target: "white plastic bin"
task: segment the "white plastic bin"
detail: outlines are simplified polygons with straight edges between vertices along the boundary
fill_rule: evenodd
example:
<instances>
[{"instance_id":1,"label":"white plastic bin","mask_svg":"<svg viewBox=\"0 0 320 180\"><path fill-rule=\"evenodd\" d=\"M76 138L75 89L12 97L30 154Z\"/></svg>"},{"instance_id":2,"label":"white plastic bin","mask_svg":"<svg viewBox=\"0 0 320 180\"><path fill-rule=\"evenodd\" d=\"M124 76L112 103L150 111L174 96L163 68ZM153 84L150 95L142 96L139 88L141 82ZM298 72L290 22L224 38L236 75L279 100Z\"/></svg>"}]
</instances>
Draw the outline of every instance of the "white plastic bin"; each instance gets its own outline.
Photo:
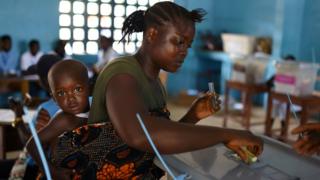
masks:
<instances>
[{"instance_id":1,"label":"white plastic bin","mask_svg":"<svg viewBox=\"0 0 320 180\"><path fill-rule=\"evenodd\" d=\"M234 55L237 55L244 56L253 54L256 43L256 37L252 36L237 34L222 33L223 46L223 50L227 53Z\"/></svg>"},{"instance_id":2,"label":"white plastic bin","mask_svg":"<svg viewBox=\"0 0 320 180\"><path fill-rule=\"evenodd\" d=\"M314 90L317 74L319 68L319 64L288 61L279 61L281 62L277 62L276 66L275 87L275 91L277 92L284 93L288 93L293 95L302 96L311 95Z\"/></svg>"},{"instance_id":3,"label":"white plastic bin","mask_svg":"<svg viewBox=\"0 0 320 180\"><path fill-rule=\"evenodd\" d=\"M248 56L250 57L242 58L244 59L240 58L234 60L234 65L241 66L245 69L242 71L238 70L233 67L232 71L231 80L244 83L250 83L255 84L264 83L266 79L265 78L266 69L267 69L269 64L271 60L264 58L256 58L252 56Z\"/></svg>"}]
</instances>

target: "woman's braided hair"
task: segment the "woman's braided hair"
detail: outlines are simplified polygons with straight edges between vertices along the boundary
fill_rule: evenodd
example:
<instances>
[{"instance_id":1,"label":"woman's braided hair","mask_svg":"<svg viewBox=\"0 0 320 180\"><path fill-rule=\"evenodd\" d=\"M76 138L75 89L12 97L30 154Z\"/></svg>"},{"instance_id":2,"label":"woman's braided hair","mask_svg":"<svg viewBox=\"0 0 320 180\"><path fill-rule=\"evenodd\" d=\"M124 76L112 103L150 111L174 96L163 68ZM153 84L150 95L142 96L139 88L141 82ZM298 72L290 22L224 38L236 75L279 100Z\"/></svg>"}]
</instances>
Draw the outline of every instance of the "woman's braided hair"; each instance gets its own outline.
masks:
<instances>
[{"instance_id":1,"label":"woman's braided hair","mask_svg":"<svg viewBox=\"0 0 320 180\"><path fill-rule=\"evenodd\" d=\"M127 17L123 24L122 31L123 36L120 41L124 39L128 34L129 38L131 34L135 32L142 32L148 27L152 25L165 25L166 22L169 22L173 24L180 22L183 20L190 21L194 23L197 22L202 22L203 18L206 13L203 9L196 9L189 11L183 7L169 1L161 2L155 4L151 7L145 11L141 10L137 10Z\"/></svg>"}]
</instances>

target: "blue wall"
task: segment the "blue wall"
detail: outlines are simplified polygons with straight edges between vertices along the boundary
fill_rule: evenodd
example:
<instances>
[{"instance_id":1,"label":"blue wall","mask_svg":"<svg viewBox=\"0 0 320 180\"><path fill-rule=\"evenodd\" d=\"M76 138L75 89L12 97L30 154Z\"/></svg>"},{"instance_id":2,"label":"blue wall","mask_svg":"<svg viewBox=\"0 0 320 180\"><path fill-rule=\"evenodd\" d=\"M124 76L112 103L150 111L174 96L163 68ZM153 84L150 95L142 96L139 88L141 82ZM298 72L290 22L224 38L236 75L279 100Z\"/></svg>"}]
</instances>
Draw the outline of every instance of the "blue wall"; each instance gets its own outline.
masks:
<instances>
[{"instance_id":1,"label":"blue wall","mask_svg":"<svg viewBox=\"0 0 320 180\"><path fill-rule=\"evenodd\" d=\"M316 57L317 63L320 63L320 1L318 0L306 0L305 3L304 13L302 25L300 46L300 56L303 60L310 61L312 60L312 49L314 49Z\"/></svg>"},{"instance_id":2,"label":"blue wall","mask_svg":"<svg viewBox=\"0 0 320 180\"><path fill-rule=\"evenodd\" d=\"M198 30L210 30L214 33L219 34L224 31L232 33L238 33L259 36L268 36L272 38L273 42L273 50L272 54L275 59L280 58L288 54L293 54L298 60L307 61L311 61L312 57L312 49L314 49L317 62L320 63L320 0L270 0L266 1L248 0L221 0L201 1L181 0L177 2L189 9L198 8L205 8L208 12L208 20L198 26ZM175 95L180 91L189 88L193 89L196 88L195 81L196 76L201 70L198 64L199 60L194 56L195 52L191 52L180 72L175 75L171 75L168 84L169 95Z\"/></svg>"},{"instance_id":3,"label":"blue wall","mask_svg":"<svg viewBox=\"0 0 320 180\"><path fill-rule=\"evenodd\" d=\"M7 34L11 34L13 41L13 49L20 53L27 49L27 45L30 39L35 38L39 40L41 44L41 49L46 52L52 49L52 43L59 37L58 32L59 28L58 19L58 0L2 0L0 2L0 35Z\"/></svg>"},{"instance_id":4,"label":"blue wall","mask_svg":"<svg viewBox=\"0 0 320 180\"><path fill-rule=\"evenodd\" d=\"M260 36L269 36L273 38L273 54L276 59L289 53L294 55L299 59L311 61L312 57L312 48L314 48L316 53L316 59L320 62L320 0L266 0L262 1L250 0L176 0L177 3L189 9L200 8L204 8L208 13L205 21L197 25L197 31L211 30L215 33L219 33L223 31L248 34ZM48 52L52 47L52 43L59 37L58 34L59 27L58 22L58 0L0 0L0 35L5 34L9 34L13 37L14 49L21 53L26 49L27 42L32 38L36 38L40 40L43 51ZM201 70L199 64L200 59L198 59L194 51L197 47L198 38L196 34L196 41L193 48L190 51L185 63L178 73L169 75L168 84L168 91L170 95L175 95L182 90L189 89L196 89L196 84L197 76ZM76 58L87 61L94 62L95 56L77 56Z\"/></svg>"}]
</instances>

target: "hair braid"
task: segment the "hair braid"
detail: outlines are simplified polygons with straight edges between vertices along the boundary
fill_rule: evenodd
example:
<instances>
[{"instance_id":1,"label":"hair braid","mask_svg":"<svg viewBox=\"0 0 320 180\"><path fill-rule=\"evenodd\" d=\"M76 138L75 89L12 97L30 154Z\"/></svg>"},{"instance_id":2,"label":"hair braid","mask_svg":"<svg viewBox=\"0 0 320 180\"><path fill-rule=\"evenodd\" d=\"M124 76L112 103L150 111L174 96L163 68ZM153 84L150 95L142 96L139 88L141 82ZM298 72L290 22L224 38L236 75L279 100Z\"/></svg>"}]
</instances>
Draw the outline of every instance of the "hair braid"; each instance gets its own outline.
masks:
<instances>
[{"instance_id":1,"label":"hair braid","mask_svg":"<svg viewBox=\"0 0 320 180\"><path fill-rule=\"evenodd\" d=\"M120 41L122 41L125 37L127 35L130 37L133 32L143 32L145 27L144 17L145 11L141 10L139 10L134 12L129 16L127 17L123 24L122 31L123 36Z\"/></svg>"},{"instance_id":2,"label":"hair braid","mask_svg":"<svg viewBox=\"0 0 320 180\"><path fill-rule=\"evenodd\" d=\"M186 21L190 21L194 23L201 22L206 13L203 9L196 9L189 11L185 8L174 3L169 1L165 1L163 2L159 2L155 4L147 10L145 11L140 10L136 11L129 16L124 22L122 30L123 37L120 41L124 39L126 35L130 36L133 32L142 32L147 28L153 25L157 26L161 25L165 25L166 22L169 22L173 24L180 23Z\"/></svg>"}]
</instances>

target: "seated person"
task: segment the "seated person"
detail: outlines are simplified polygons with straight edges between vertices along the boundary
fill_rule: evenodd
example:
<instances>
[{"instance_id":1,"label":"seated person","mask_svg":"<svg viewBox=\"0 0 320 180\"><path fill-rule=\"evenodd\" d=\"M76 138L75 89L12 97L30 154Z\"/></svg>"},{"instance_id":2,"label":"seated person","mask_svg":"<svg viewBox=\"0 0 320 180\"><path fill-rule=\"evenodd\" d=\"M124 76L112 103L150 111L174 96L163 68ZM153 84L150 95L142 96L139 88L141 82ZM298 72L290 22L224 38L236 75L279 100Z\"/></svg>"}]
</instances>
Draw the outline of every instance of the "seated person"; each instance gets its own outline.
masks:
<instances>
[{"instance_id":1,"label":"seated person","mask_svg":"<svg viewBox=\"0 0 320 180\"><path fill-rule=\"evenodd\" d=\"M112 48L113 43L113 39L112 38L108 38L104 36L101 36L99 40L100 45L100 49L97 56L97 63L95 63L93 67L93 71L97 74L101 71L104 66L108 64L107 63L116 58L119 56L117 52Z\"/></svg>"},{"instance_id":2,"label":"seated person","mask_svg":"<svg viewBox=\"0 0 320 180\"><path fill-rule=\"evenodd\" d=\"M38 40L37 40L34 39L29 42L29 50L24 53L23 54L21 58L20 65L22 75L36 74L36 65L40 58L43 54L40 50L40 44Z\"/></svg>"},{"instance_id":3,"label":"seated person","mask_svg":"<svg viewBox=\"0 0 320 180\"><path fill-rule=\"evenodd\" d=\"M160 152L164 154L180 153L204 148L222 143L234 151L243 159L248 159L242 147L246 146L254 155L259 155L262 151L262 140L247 131L204 126L194 124L202 119L211 115L217 110L212 105L213 93L208 93L196 101L180 122L174 122L170 120L169 114L166 108L165 91L158 78L160 68L170 72L176 72L182 64L195 33L195 23L202 20L203 15L201 10L189 11L174 3L167 1L157 3L145 11L139 10L134 12L125 20L123 29L124 37L134 32L143 32L143 42L137 54L114 61L107 65L99 75L93 94L93 101L88 120L92 124L73 130L86 122L83 118L74 116L80 112L86 110L84 103L76 103L85 90L84 87L87 79L74 76L72 82L66 73L70 72L70 68L63 67L50 69L49 82L53 95L63 112L53 118L58 120L52 120L48 126L39 132L40 139L45 149L50 148L50 166L52 174L55 179L67 179L72 172L62 167L73 168L76 172L81 174L83 179L89 179L94 176L98 179L158 179L162 175L153 163L154 154L141 128L135 115L139 113L143 116L144 122ZM40 163L39 158L35 150L32 138L28 145L28 149ZM104 123L104 128L94 128L97 123ZM171 9L170 13L162 10L163 9ZM73 87L75 83L82 88ZM71 70L76 71L75 65ZM68 155L62 157L63 152ZM69 87L66 91L65 84ZM87 73L81 72L82 76ZM75 103L67 103L71 101ZM60 135L59 139L55 140Z\"/></svg>"},{"instance_id":4,"label":"seated person","mask_svg":"<svg viewBox=\"0 0 320 180\"><path fill-rule=\"evenodd\" d=\"M71 59L71 57L70 56L66 54L65 47L67 43L67 41L63 40L57 40L54 45L53 51L49 52L49 54L57 55L59 57L64 60L67 59Z\"/></svg>"},{"instance_id":5,"label":"seated person","mask_svg":"<svg viewBox=\"0 0 320 180\"><path fill-rule=\"evenodd\" d=\"M8 35L3 35L0 40L0 46L1 44L0 51L0 75L16 75L18 72L18 57L16 53L12 50L12 41L10 36Z\"/></svg>"}]
</instances>

